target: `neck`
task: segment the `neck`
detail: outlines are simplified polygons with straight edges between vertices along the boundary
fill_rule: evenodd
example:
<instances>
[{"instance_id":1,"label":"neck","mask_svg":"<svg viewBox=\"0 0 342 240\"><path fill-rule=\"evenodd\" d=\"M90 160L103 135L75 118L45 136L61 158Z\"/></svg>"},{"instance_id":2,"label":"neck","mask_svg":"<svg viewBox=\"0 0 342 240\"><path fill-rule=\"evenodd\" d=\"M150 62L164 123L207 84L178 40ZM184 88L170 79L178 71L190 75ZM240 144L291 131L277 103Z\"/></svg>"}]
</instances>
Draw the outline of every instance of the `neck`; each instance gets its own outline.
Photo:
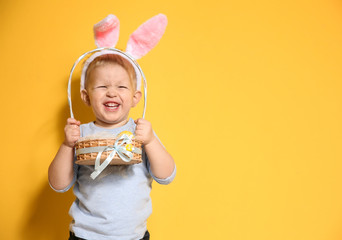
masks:
<instances>
[{"instance_id":1,"label":"neck","mask_svg":"<svg viewBox=\"0 0 342 240\"><path fill-rule=\"evenodd\" d=\"M126 119L120 122L116 123L109 123L101 121L97 119L96 119L94 123L97 126L102 128L111 129L120 127L125 125L126 123L127 125L128 119Z\"/></svg>"}]
</instances>

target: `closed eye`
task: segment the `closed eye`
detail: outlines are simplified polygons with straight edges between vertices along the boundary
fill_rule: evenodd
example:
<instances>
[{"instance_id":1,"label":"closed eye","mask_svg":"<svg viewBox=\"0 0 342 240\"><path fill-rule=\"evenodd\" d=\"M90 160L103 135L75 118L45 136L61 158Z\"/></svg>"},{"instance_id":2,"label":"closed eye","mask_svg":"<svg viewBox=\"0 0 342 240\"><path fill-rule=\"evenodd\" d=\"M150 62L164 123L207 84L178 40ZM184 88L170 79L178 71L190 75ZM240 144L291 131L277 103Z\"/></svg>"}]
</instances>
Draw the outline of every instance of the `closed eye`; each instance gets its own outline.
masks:
<instances>
[{"instance_id":1,"label":"closed eye","mask_svg":"<svg viewBox=\"0 0 342 240\"><path fill-rule=\"evenodd\" d=\"M98 86L95 88L107 88L107 86Z\"/></svg>"},{"instance_id":2,"label":"closed eye","mask_svg":"<svg viewBox=\"0 0 342 240\"><path fill-rule=\"evenodd\" d=\"M119 87L119 88L128 89L128 87L122 85L120 86Z\"/></svg>"}]
</instances>

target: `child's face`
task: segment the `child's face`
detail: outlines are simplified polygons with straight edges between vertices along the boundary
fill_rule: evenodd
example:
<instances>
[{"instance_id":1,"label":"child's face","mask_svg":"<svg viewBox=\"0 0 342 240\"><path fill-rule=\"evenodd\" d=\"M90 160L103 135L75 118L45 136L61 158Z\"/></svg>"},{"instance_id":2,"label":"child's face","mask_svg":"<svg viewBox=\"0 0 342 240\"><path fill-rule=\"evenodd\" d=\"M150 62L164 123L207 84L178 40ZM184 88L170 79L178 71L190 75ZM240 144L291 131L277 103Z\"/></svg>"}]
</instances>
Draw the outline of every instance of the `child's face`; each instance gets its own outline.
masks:
<instances>
[{"instance_id":1,"label":"child's face","mask_svg":"<svg viewBox=\"0 0 342 240\"><path fill-rule=\"evenodd\" d=\"M128 74L124 67L117 64L109 63L96 67L89 73L87 81L88 81L87 88L81 92L81 96L83 100L87 105L91 106L96 118L95 123L101 127L110 128L118 127L124 125L127 121L130 109L138 103L141 97L141 92L134 90Z\"/></svg>"}]
</instances>

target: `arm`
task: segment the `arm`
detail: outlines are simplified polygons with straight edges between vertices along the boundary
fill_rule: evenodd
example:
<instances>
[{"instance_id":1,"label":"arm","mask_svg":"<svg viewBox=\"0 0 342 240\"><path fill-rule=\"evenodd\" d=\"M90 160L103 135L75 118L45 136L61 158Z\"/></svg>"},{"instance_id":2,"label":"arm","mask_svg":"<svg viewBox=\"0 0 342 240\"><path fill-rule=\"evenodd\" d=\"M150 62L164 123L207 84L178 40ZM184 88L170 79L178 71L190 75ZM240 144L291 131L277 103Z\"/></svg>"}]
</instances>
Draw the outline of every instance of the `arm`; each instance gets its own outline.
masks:
<instances>
[{"instance_id":1,"label":"arm","mask_svg":"<svg viewBox=\"0 0 342 240\"><path fill-rule=\"evenodd\" d=\"M151 124L149 121L140 118L135 121L137 125L135 135L136 133L136 139L142 141L143 144L150 163L152 173L156 177L162 179L169 177L173 173L175 166L174 160L157 138L154 134L152 128Z\"/></svg>"},{"instance_id":2,"label":"arm","mask_svg":"<svg viewBox=\"0 0 342 240\"><path fill-rule=\"evenodd\" d=\"M80 122L74 119L69 118L66 125L64 130L65 132L65 139L58 151L55 157L51 163L49 167L48 174L49 182L52 187L57 190L61 190L67 187L71 182L73 178L73 163L74 153L73 148L76 142L80 137Z\"/></svg>"}]
</instances>

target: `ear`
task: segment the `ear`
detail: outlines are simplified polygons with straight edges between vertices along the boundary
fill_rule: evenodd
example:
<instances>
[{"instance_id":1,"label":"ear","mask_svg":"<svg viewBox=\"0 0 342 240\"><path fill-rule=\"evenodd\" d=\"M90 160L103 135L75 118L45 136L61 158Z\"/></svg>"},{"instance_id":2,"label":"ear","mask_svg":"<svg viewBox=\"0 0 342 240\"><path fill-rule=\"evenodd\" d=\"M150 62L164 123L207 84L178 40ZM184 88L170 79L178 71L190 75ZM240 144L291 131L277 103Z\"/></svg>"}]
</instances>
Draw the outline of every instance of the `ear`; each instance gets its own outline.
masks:
<instances>
[{"instance_id":1,"label":"ear","mask_svg":"<svg viewBox=\"0 0 342 240\"><path fill-rule=\"evenodd\" d=\"M163 14L158 14L147 21L140 26L137 30L133 32L128 41L126 52L128 53L136 59L138 59L147 54L150 50L154 48L160 40L165 31L167 24L167 17Z\"/></svg>"},{"instance_id":2,"label":"ear","mask_svg":"<svg viewBox=\"0 0 342 240\"><path fill-rule=\"evenodd\" d=\"M111 14L106 17L106 18L95 24L93 29L94 31L95 44L99 47L115 47L117 43L119 36L119 29L120 25L119 21L117 17Z\"/></svg>"},{"instance_id":3,"label":"ear","mask_svg":"<svg viewBox=\"0 0 342 240\"><path fill-rule=\"evenodd\" d=\"M83 89L81 92L81 98L84 103L88 106L91 106L90 101L90 99L88 93L86 89Z\"/></svg>"},{"instance_id":4,"label":"ear","mask_svg":"<svg viewBox=\"0 0 342 240\"><path fill-rule=\"evenodd\" d=\"M132 107L135 107L139 102L142 96L142 95L141 91L137 90L137 92L136 90L133 96L133 102Z\"/></svg>"}]
</instances>

